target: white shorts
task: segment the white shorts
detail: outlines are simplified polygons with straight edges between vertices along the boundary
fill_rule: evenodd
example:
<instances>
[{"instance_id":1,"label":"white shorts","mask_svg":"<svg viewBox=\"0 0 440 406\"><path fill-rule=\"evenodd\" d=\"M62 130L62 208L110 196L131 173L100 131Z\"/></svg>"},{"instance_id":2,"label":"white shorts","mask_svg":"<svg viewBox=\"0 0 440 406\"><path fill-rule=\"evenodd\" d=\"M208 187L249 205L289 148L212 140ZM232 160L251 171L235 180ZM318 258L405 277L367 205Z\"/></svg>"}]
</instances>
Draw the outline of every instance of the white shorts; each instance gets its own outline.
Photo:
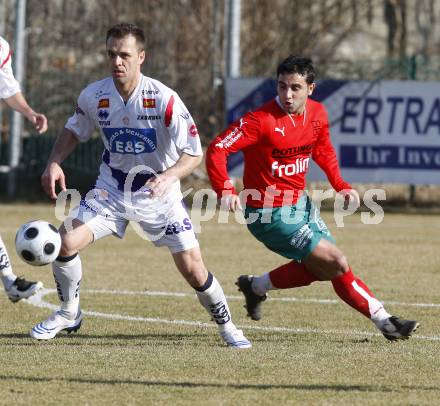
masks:
<instances>
[{"instance_id":1,"label":"white shorts","mask_svg":"<svg viewBox=\"0 0 440 406\"><path fill-rule=\"evenodd\" d=\"M158 247L167 246L173 254L200 246L194 232L192 223L183 201L176 200L175 196L151 199L148 194L141 191L130 195L130 197L124 199L123 193L96 188L88 193L85 199L81 200L80 205L73 209L69 217L64 223L68 231L72 220L76 219L85 224L92 231L95 241L110 235L115 235L122 239L129 222L139 236L154 243Z\"/></svg>"}]
</instances>

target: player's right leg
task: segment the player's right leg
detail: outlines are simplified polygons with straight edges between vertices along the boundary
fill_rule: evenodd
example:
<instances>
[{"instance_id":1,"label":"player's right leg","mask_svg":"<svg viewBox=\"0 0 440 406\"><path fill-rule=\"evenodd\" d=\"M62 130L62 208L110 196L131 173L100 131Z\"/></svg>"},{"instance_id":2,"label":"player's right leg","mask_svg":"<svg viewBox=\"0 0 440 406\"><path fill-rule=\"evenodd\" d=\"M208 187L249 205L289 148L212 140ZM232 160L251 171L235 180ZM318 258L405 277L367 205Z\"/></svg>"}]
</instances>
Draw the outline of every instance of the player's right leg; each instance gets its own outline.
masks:
<instances>
[{"instance_id":1,"label":"player's right leg","mask_svg":"<svg viewBox=\"0 0 440 406\"><path fill-rule=\"evenodd\" d=\"M248 219L252 217L257 219L248 224L249 231L270 250L293 261L290 262L260 276L248 275L242 275L237 279L236 284L245 297L245 305L249 317L254 320L260 320L261 314L262 302L266 300L268 291L275 289L285 289L306 286L319 279L306 270L301 260L310 253L322 237L333 241L332 236L308 197L304 195L295 205L273 208L270 212L266 209L246 208L245 215ZM310 218L314 218L313 224L309 226Z\"/></svg>"},{"instance_id":2,"label":"player's right leg","mask_svg":"<svg viewBox=\"0 0 440 406\"><path fill-rule=\"evenodd\" d=\"M251 343L244 335L242 330L238 329L232 321L231 313L221 285L212 273L207 271L204 265L199 247L195 247L182 251L174 252L173 257L177 267L186 280L195 290L200 303L205 308L212 319L217 325L220 335L226 344L230 347L240 349L246 349L252 347Z\"/></svg>"},{"instance_id":3,"label":"player's right leg","mask_svg":"<svg viewBox=\"0 0 440 406\"><path fill-rule=\"evenodd\" d=\"M137 220L142 231L151 238L156 246L166 246L170 250L177 268L188 283L195 291L200 303L204 307L218 327L218 332L225 343L230 347L240 349L250 348L251 344L240 329L233 324L231 313L221 285L212 273L207 270L204 264L199 246L191 221L184 205L179 201L174 201L170 206L164 205L160 207L150 216L146 216Z\"/></svg>"},{"instance_id":4,"label":"player's right leg","mask_svg":"<svg viewBox=\"0 0 440 406\"><path fill-rule=\"evenodd\" d=\"M79 251L89 245L93 240L93 234L89 227L78 220L72 221L73 229L67 231L64 224L60 229L62 244L59 256L52 265L53 273L60 302L60 308L52 314L49 318L38 324L30 332L31 337L41 340L48 340L54 338L60 331L65 330L69 332L79 330L82 320L82 314L79 307L79 289L82 276L82 266Z\"/></svg>"},{"instance_id":5,"label":"player's right leg","mask_svg":"<svg viewBox=\"0 0 440 406\"><path fill-rule=\"evenodd\" d=\"M80 308L80 284L82 277L82 266L79 251L95 241L109 235L116 234L122 236L128 222L115 215L111 215L110 211L103 213L104 209L114 210L114 206L107 200L99 202L100 206L96 206L96 201L87 200L74 210L75 216L73 220L69 218L60 229L62 245L59 257L52 265L53 272L61 307L47 319L35 326L31 331L30 335L34 338L42 340L52 339L62 330L69 332L79 330L83 317Z\"/></svg>"}]
</instances>

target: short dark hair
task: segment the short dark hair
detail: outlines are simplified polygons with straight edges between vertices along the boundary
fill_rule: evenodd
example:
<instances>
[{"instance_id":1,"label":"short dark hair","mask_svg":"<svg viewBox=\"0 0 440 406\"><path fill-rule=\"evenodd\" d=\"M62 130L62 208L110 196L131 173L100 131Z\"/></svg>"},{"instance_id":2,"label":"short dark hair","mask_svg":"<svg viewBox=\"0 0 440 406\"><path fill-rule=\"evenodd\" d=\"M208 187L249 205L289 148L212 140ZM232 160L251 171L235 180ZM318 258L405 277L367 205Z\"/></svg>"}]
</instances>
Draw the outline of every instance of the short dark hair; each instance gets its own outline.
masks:
<instances>
[{"instance_id":1,"label":"short dark hair","mask_svg":"<svg viewBox=\"0 0 440 406\"><path fill-rule=\"evenodd\" d=\"M119 39L124 38L129 35L134 36L138 45L140 50L143 50L145 47L145 36L143 30L138 26L134 24L126 23L120 23L110 28L107 32L106 39L106 44L109 38L115 38Z\"/></svg>"},{"instance_id":2,"label":"short dark hair","mask_svg":"<svg viewBox=\"0 0 440 406\"><path fill-rule=\"evenodd\" d=\"M277 78L281 74L289 74L296 73L305 77L307 83L312 84L315 79L315 71L312 60L308 58L294 55L290 55L278 65L277 70Z\"/></svg>"}]
</instances>

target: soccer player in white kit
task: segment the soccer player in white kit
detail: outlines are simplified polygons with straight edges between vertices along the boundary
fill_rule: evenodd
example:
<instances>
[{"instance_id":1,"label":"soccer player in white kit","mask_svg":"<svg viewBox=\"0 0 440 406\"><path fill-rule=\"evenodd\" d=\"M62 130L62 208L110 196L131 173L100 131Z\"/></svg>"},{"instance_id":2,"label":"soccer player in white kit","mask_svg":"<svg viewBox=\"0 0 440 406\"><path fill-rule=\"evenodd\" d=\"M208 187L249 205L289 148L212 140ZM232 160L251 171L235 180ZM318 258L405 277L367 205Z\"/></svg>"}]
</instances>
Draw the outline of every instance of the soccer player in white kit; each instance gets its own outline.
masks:
<instances>
[{"instance_id":1,"label":"soccer player in white kit","mask_svg":"<svg viewBox=\"0 0 440 406\"><path fill-rule=\"evenodd\" d=\"M158 246L168 246L178 269L186 280L195 290L199 300L216 323L220 334L227 345L237 348L250 348L251 344L233 323L224 292L216 279L205 267L191 221L183 204L179 179L189 174L202 160L202 150L196 126L190 114L176 93L158 81L142 75L140 68L145 58L143 30L131 24L118 24L107 31L106 44L111 76L88 86L81 92L75 112L56 141L42 177L43 188L53 198L57 197L55 187L57 183L65 191L65 179L60 164L73 150L78 143L88 140L95 128L99 128L104 145L104 151L99 175L94 188L60 229L62 240L60 255L52 266L61 307L46 320L34 327L29 334L36 339L50 340L61 330L75 331L80 328L83 316L79 304L79 288L82 275L81 261L78 252L96 240L112 234L122 238L130 220Z\"/></svg>"},{"instance_id":2,"label":"soccer player in white kit","mask_svg":"<svg viewBox=\"0 0 440 406\"><path fill-rule=\"evenodd\" d=\"M20 86L13 74L11 60L11 51L8 42L0 36L0 99L4 99L8 106L25 116L34 126L39 133L44 133L47 129L47 118L42 114L36 113L28 104L20 90ZM44 285L40 282L33 282L17 276L12 271L10 260L3 241L0 235L0 277L7 295L12 302L17 302L22 299L28 298L37 292Z\"/></svg>"}]
</instances>

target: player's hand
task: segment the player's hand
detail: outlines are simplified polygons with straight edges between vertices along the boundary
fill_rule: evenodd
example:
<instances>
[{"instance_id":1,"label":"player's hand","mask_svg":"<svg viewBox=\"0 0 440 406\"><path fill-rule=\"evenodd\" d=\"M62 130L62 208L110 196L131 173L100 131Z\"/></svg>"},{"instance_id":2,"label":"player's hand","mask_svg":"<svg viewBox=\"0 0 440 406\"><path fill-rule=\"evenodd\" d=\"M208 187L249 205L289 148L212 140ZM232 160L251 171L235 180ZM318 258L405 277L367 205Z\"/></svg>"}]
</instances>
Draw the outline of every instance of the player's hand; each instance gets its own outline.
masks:
<instances>
[{"instance_id":1,"label":"player's hand","mask_svg":"<svg viewBox=\"0 0 440 406\"><path fill-rule=\"evenodd\" d=\"M40 135L41 134L47 131L48 128L47 119L45 115L38 113L33 113L29 118L29 120L34 126Z\"/></svg>"},{"instance_id":2,"label":"player's hand","mask_svg":"<svg viewBox=\"0 0 440 406\"><path fill-rule=\"evenodd\" d=\"M42 175L41 182L43 189L48 196L53 199L57 199L56 189L56 185L58 182L62 191L66 191L65 177L64 173L60 165L55 162L51 162L46 168Z\"/></svg>"},{"instance_id":3,"label":"player's hand","mask_svg":"<svg viewBox=\"0 0 440 406\"><path fill-rule=\"evenodd\" d=\"M234 212L238 210L243 210L239 196L234 194L228 194L221 197L221 207L226 207L229 211Z\"/></svg>"},{"instance_id":4,"label":"player's hand","mask_svg":"<svg viewBox=\"0 0 440 406\"><path fill-rule=\"evenodd\" d=\"M169 176L164 173L163 174L159 174L146 182L146 186L150 189L150 197L160 197L166 194L169 189L173 184L179 180L176 176Z\"/></svg>"},{"instance_id":5,"label":"player's hand","mask_svg":"<svg viewBox=\"0 0 440 406\"><path fill-rule=\"evenodd\" d=\"M350 205L357 208L360 206L360 197L358 192L354 189L346 189L342 191L341 192L345 199L344 209Z\"/></svg>"}]
</instances>

